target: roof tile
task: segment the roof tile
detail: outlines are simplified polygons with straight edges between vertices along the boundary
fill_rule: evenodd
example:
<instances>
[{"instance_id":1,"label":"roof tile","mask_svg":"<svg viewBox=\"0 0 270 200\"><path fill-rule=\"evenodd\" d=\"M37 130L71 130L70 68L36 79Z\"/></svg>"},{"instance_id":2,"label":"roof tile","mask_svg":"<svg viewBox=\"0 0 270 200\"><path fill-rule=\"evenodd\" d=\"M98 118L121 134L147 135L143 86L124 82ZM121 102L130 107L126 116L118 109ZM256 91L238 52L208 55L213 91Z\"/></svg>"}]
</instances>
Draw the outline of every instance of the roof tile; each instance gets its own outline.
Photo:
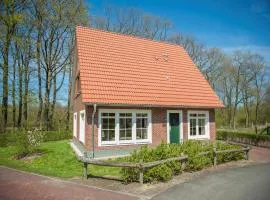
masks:
<instances>
[{"instance_id":1,"label":"roof tile","mask_svg":"<svg viewBox=\"0 0 270 200\"><path fill-rule=\"evenodd\" d=\"M181 46L142 38L103 31L84 27L76 27L76 41L78 56L78 64L80 72L80 77L83 102L88 103L117 104L123 104L155 106L204 107L208 107L215 108L224 106L206 80L196 66L195 66L185 50Z\"/></svg>"}]
</instances>

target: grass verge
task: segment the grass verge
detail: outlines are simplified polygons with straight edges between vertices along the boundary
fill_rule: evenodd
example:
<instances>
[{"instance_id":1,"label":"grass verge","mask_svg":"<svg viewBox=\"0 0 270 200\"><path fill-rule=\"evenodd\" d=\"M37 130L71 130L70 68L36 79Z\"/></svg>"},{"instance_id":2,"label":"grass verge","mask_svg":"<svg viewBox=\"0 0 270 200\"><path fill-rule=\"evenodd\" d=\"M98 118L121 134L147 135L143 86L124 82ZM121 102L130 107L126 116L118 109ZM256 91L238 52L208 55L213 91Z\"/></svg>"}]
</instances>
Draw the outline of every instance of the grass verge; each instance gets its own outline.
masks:
<instances>
[{"instance_id":1,"label":"grass verge","mask_svg":"<svg viewBox=\"0 0 270 200\"><path fill-rule=\"evenodd\" d=\"M69 140L63 140L59 141L54 141L50 142L42 143L40 149L42 153L40 157L38 157L31 159L18 160L13 157L16 152L16 148L14 146L2 147L0 149L0 165L23 170L26 171L33 172L44 175L65 178L69 178L77 176L82 176L83 168L83 164L77 160L69 144ZM115 168L99 166L95 166L91 165L89 169L90 175L97 176L113 176L120 177L120 168Z\"/></svg>"}]
</instances>

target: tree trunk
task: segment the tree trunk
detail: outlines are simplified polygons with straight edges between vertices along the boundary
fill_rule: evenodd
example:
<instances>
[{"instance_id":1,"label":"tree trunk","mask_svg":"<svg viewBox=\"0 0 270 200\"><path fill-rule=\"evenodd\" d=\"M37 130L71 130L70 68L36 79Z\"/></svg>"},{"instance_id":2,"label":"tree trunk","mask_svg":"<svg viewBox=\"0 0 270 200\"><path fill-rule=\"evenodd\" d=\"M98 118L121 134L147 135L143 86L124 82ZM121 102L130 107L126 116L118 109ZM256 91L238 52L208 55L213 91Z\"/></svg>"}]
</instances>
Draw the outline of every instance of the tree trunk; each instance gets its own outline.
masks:
<instances>
[{"instance_id":1,"label":"tree trunk","mask_svg":"<svg viewBox=\"0 0 270 200\"><path fill-rule=\"evenodd\" d=\"M50 121L50 128L52 128L53 121L55 109L56 100L57 88L56 75L54 75L53 82L53 99L51 104L50 119L49 117Z\"/></svg>"},{"instance_id":2,"label":"tree trunk","mask_svg":"<svg viewBox=\"0 0 270 200\"><path fill-rule=\"evenodd\" d=\"M29 71L28 66L29 68L28 63L28 61L26 61L24 71L24 88L23 105L23 112L24 120L24 124L26 127L27 129L28 125L28 84L29 86L28 81Z\"/></svg>"},{"instance_id":3,"label":"tree trunk","mask_svg":"<svg viewBox=\"0 0 270 200\"><path fill-rule=\"evenodd\" d=\"M44 114L43 116L44 124L47 131L49 128L50 121L49 120L49 113L50 97L51 85L51 81L52 77L51 72L49 69L46 73L46 77L45 90L44 109Z\"/></svg>"},{"instance_id":4,"label":"tree trunk","mask_svg":"<svg viewBox=\"0 0 270 200\"><path fill-rule=\"evenodd\" d=\"M71 128L69 127L70 121L70 109L71 99L72 83L72 79L71 81L72 77L72 72L71 68L72 64L69 69L69 81L68 96L67 110L66 113L66 130L68 130Z\"/></svg>"},{"instance_id":5,"label":"tree trunk","mask_svg":"<svg viewBox=\"0 0 270 200\"><path fill-rule=\"evenodd\" d=\"M37 53L37 65L38 71L37 69L38 73L38 90L39 104L39 108L37 116L37 124L39 123L40 128L42 128L42 121L41 119L43 107L42 88L41 70L40 56L40 52L41 36L41 31L39 30L38 32L37 45L36 49Z\"/></svg>"},{"instance_id":6,"label":"tree trunk","mask_svg":"<svg viewBox=\"0 0 270 200\"><path fill-rule=\"evenodd\" d=\"M18 76L19 80L19 97L18 112L18 123L17 121L18 127L21 127L22 117L22 113L23 97L22 90L22 86L23 72L22 67L18 62L19 66L18 64L19 68L19 78Z\"/></svg>"},{"instance_id":7,"label":"tree trunk","mask_svg":"<svg viewBox=\"0 0 270 200\"><path fill-rule=\"evenodd\" d=\"M3 67L3 72L2 77L3 83L3 87L2 92L3 90L2 105L2 127L1 127L3 132L5 131L7 126L8 110L8 76L9 68L8 70L9 64L9 50L11 39L9 33L7 33L6 36L6 41L4 47L3 58L4 62Z\"/></svg>"},{"instance_id":8,"label":"tree trunk","mask_svg":"<svg viewBox=\"0 0 270 200\"><path fill-rule=\"evenodd\" d=\"M16 127L16 97L15 93L16 93L15 89L16 77L16 68L17 60L17 56L14 56L13 70L13 74L12 89L12 99L13 109L12 113L13 119L13 127ZM17 50L18 50L16 46L15 50L15 54L17 54Z\"/></svg>"}]
</instances>

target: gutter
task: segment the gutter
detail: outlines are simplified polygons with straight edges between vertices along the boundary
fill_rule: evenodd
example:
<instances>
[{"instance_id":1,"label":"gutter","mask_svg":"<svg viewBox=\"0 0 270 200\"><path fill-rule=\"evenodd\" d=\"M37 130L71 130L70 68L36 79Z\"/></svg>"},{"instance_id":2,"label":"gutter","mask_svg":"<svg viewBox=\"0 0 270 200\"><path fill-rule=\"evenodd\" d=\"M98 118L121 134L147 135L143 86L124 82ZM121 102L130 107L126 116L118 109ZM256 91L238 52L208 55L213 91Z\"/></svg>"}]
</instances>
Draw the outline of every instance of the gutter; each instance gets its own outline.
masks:
<instances>
[{"instance_id":1,"label":"gutter","mask_svg":"<svg viewBox=\"0 0 270 200\"><path fill-rule=\"evenodd\" d=\"M94 122L96 110L97 104L93 104L93 108L92 119L92 158L96 157L95 156L95 148L94 143L95 145L94 138Z\"/></svg>"}]
</instances>

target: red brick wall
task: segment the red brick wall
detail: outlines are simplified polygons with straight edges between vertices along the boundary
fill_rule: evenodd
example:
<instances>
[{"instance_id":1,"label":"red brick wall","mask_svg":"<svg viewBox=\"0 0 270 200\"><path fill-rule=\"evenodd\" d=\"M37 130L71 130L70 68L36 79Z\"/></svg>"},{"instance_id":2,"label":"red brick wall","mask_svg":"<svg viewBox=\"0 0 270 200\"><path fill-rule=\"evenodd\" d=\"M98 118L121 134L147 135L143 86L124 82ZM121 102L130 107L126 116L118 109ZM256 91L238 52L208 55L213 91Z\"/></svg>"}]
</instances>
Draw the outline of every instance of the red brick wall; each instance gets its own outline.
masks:
<instances>
[{"instance_id":1,"label":"red brick wall","mask_svg":"<svg viewBox=\"0 0 270 200\"><path fill-rule=\"evenodd\" d=\"M106 146L98 147L98 109L110 108L111 109L141 109L152 110L152 142L151 146L159 145L162 141L167 142L167 110L176 110L175 108L169 109L171 108L149 108L127 107L98 107L95 115L94 128L95 151L102 150L118 149L122 149L135 148L141 145L133 145L135 144L128 145L124 145ZM86 136L85 137L86 143L85 145L87 149L92 150L92 118L93 106L86 106L86 123L85 132ZM210 139L214 141L216 136L215 121L215 113L214 109L209 109L209 117ZM188 140L188 132L187 115L187 111L193 109L181 109L183 112L183 131L184 141ZM77 108L84 108L80 105L78 105ZM199 110L198 108L194 110ZM78 129L79 131L79 124ZM79 117L78 120L79 122Z\"/></svg>"}]
</instances>

